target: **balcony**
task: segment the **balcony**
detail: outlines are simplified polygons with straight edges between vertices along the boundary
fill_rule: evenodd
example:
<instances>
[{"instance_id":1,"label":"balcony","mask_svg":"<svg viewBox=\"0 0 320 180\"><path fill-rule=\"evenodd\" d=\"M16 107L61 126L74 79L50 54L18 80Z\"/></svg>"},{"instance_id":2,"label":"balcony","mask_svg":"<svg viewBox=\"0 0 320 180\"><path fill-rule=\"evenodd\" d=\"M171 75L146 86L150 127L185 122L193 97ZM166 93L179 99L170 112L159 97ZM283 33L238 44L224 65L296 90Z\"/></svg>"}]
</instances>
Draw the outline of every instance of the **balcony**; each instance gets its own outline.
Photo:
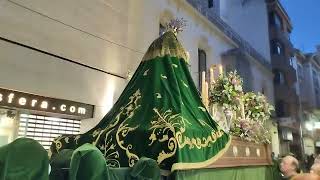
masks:
<instances>
[{"instance_id":1,"label":"balcony","mask_svg":"<svg viewBox=\"0 0 320 180\"><path fill-rule=\"evenodd\" d=\"M286 48L290 50L291 53L294 49L293 45L290 40L290 35L289 33L284 31L279 27L275 25L270 25L270 32L269 30L270 35L270 39L277 39L282 43L283 43Z\"/></svg>"},{"instance_id":2,"label":"balcony","mask_svg":"<svg viewBox=\"0 0 320 180\"><path fill-rule=\"evenodd\" d=\"M201 14L207 19L217 28L227 37L231 39L232 41L238 45L240 49L244 51L259 62L262 65L269 70L271 70L271 65L268 60L263 57L251 44L244 39L226 23L220 18L220 16L215 13L207 12L208 8L203 8L206 7L200 4L206 3L206 1L194 0L188 0L185 2L187 2Z\"/></svg>"},{"instance_id":3,"label":"balcony","mask_svg":"<svg viewBox=\"0 0 320 180\"><path fill-rule=\"evenodd\" d=\"M285 129L290 129L290 131L295 133L299 132L300 126L299 128L299 123L296 119L289 117L281 117L277 118L278 120L279 126L281 130L282 128L282 132Z\"/></svg>"},{"instance_id":4,"label":"balcony","mask_svg":"<svg viewBox=\"0 0 320 180\"><path fill-rule=\"evenodd\" d=\"M276 99L280 99L288 103L293 104L298 104L298 97L294 88L284 84L276 84L274 85L275 93L275 97Z\"/></svg>"},{"instance_id":5,"label":"balcony","mask_svg":"<svg viewBox=\"0 0 320 180\"><path fill-rule=\"evenodd\" d=\"M282 55L272 55L272 67L273 69L277 69L285 73L286 79L290 85L297 81L296 72L296 70L290 65L289 60L290 59L286 59L286 57Z\"/></svg>"}]
</instances>

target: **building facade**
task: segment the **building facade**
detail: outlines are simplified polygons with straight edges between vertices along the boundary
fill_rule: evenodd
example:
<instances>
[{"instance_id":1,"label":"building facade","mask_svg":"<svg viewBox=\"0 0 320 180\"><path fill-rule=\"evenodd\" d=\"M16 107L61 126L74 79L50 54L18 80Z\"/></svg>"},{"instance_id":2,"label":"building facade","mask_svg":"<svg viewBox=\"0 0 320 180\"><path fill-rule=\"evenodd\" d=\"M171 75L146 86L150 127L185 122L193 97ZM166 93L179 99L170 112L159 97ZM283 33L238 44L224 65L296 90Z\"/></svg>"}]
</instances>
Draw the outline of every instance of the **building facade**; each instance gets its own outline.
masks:
<instances>
[{"instance_id":1,"label":"building facade","mask_svg":"<svg viewBox=\"0 0 320 180\"><path fill-rule=\"evenodd\" d=\"M0 88L31 96L31 100L40 97L64 100L57 108L69 101L78 103L79 107L83 104L89 105L93 110L92 116L71 116L65 113L54 112L23 107L16 107L9 104L3 105L3 118L13 117L11 128L13 135L3 137L3 142L6 143L17 137L19 129L34 128L22 123L34 121L36 127L44 119L57 118L60 124L75 120L81 125L80 132L85 132L94 127L113 105L121 93L128 81L127 75L135 71L150 43L160 34L165 23L172 18L184 18L187 22L187 28L178 37L190 55L190 70L197 86L199 84L200 72L205 71L213 64L223 64L226 69L238 69L240 74L245 78L247 90L259 91L264 93L273 104L273 88L270 58L268 54L268 40L264 35L259 42L249 36L243 27L238 28L232 22L222 18L225 13L230 15L231 11L227 12L226 4L222 1L176 0L158 0L120 1L116 0L106 1L95 0L91 1L77 0L67 1L36 1L0 0L0 47L0 76L6 78L0 78ZM261 13L262 22L266 21L264 14L267 7L264 1L260 1L258 5L263 11L254 11L250 5L243 6L239 3L239 12L241 7L251 9L250 13ZM53 129L39 132L38 137L43 138ZM249 15L244 15L243 21L250 21ZM69 110L76 111L71 103ZM267 28L265 22L259 29ZM6 103L9 99L10 92L6 97ZM40 131L37 127L33 131ZM277 144L276 137L273 142ZM57 132L65 133L63 130ZM279 151L275 148L275 152Z\"/></svg>"},{"instance_id":2,"label":"building facade","mask_svg":"<svg viewBox=\"0 0 320 180\"><path fill-rule=\"evenodd\" d=\"M304 121L302 126L304 145L305 154L309 155L320 152L319 133L320 123L320 115L319 111L320 107L319 85L320 81L320 48L317 46L317 51L312 53L303 53L297 49L295 54L295 58L297 62L297 75L299 92L301 109L301 116Z\"/></svg>"},{"instance_id":3,"label":"building facade","mask_svg":"<svg viewBox=\"0 0 320 180\"><path fill-rule=\"evenodd\" d=\"M280 154L284 155L290 152L296 154L300 159L302 152L301 138L300 130L299 107L299 98L298 98L295 86L296 82L296 73L292 59L294 55L294 49L290 39L290 34L292 30L292 26L290 18L278 0L268 0L269 33L271 60L272 67L274 75L274 84L275 106L275 114L277 118L279 128L280 150L281 150Z\"/></svg>"}]
</instances>

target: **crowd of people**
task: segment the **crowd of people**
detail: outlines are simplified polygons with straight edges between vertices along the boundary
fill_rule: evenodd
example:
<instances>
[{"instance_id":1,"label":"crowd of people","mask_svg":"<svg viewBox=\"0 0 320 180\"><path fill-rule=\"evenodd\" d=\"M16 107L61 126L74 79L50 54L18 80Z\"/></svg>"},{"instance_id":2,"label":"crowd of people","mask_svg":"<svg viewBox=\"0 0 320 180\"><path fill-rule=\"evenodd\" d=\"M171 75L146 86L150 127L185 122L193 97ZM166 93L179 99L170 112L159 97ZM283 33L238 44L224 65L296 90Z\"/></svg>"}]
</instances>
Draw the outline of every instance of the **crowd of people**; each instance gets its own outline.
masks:
<instances>
[{"instance_id":1,"label":"crowd of people","mask_svg":"<svg viewBox=\"0 0 320 180\"><path fill-rule=\"evenodd\" d=\"M306 172L302 172L299 165L299 161L293 156L292 155L288 155L284 157L283 157L280 164L279 168L282 174L282 179L285 180L320 180L320 155L317 157L311 158L313 157L308 158L306 164L307 164L307 168Z\"/></svg>"}]
</instances>

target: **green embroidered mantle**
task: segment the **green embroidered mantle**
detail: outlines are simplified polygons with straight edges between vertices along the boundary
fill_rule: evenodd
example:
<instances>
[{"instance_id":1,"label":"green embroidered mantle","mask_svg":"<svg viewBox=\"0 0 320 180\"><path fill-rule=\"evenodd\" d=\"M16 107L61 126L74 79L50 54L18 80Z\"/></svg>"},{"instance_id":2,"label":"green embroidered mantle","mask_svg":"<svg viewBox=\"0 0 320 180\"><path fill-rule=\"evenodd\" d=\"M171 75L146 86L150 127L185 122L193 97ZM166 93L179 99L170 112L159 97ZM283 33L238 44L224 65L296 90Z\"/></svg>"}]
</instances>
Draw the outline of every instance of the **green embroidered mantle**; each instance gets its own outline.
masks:
<instances>
[{"instance_id":1,"label":"green embroidered mantle","mask_svg":"<svg viewBox=\"0 0 320 180\"><path fill-rule=\"evenodd\" d=\"M211 117L202 103L198 92L190 74L185 60L187 56L182 46L173 33L169 31L153 42L149 48L141 63L130 81L116 103L110 111L100 122L96 127L84 134L75 136L61 136L55 139L51 147L51 153L57 153L63 149L74 149L85 143L91 143L97 146L101 151L106 159L108 165L114 167L131 167L143 156L155 159L158 163L161 169L174 171L184 169L201 168L207 166L212 163L227 149L230 142L230 136L223 131Z\"/></svg>"}]
</instances>

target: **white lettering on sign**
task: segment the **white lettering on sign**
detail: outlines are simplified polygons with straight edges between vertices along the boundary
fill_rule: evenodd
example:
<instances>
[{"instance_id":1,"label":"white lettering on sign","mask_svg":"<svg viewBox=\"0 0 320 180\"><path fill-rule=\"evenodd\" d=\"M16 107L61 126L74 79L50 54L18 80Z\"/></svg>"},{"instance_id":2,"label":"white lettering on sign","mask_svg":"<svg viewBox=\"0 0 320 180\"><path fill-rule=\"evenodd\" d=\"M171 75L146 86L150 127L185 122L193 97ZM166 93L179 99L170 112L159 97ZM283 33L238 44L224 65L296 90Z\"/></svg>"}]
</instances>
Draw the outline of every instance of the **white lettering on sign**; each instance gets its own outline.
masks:
<instances>
[{"instance_id":1,"label":"white lettering on sign","mask_svg":"<svg viewBox=\"0 0 320 180\"><path fill-rule=\"evenodd\" d=\"M46 101L42 101L41 106L40 107L44 109L47 109L48 107L48 102Z\"/></svg>"},{"instance_id":2,"label":"white lettering on sign","mask_svg":"<svg viewBox=\"0 0 320 180\"><path fill-rule=\"evenodd\" d=\"M49 111L59 113L64 113L72 115L87 115L91 110L91 109L88 104L89 110L85 107L80 107L79 103L73 102L71 101L48 98L40 96L25 93L12 91L13 90L8 90L0 88L0 104L3 105L11 107L15 107L19 108L23 106L23 108L28 109L43 111Z\"/></svg>"},{"instance_id":3,"label":"white lettering on sign","mask_svg":"<svg viewBox=\"0 0 320 180\"><path fill-rule=\"evenodd\" d=\"M60 110L62 111L66 111L66 104L65 106L64 104L60 106Z\"/></svg>"},{"instance_id":4,"label":"white lettering on sign","mask_svg":"<svg viewBox=\"0 0 320 180\"><path fill-rule=\"evenodd\" d=\"M26 105L26 98L22 97L20 98L19 99L19 104L22 105Z\"/></svg>"},{"instance_id":5,"label":"white lettering on sign","mask_svg":"<svg viewBox=\"0 0 320 180\"><path fill-rule=\"evenodd\" d=\"M31 102L31 106L34 107L35 107L35 105L37 102L37 100L33 99Z\"/></svg>"},{"instance_id":6,"label":"white lettering on sign","mask_svg":"<svg viewBox=\"0 0 320 180\"><path fill-rule=\"evenodd\" d=\"M78 110L78 114L85 114L86 113L86 109L85 108L79 107Z\"/></svg>"},{"instance_id":7,"label":"white lettering on sign","mask_svg":"<svg viewBox=\"0 0 320 180\"><path fill-rule=\"evenodd\" d=\"M74 113L76 111L76 107L74 106L70 106L70 109L69 109L71 113Z\"/></svg>"},{"instance_id":8,"label":"white lettering on sign","mask_svg":"<svg viewBox=\"0 0 320 180\"><path fill-rule=\"evenodd\" d=\"M12 98L13 100L14 94L12 93L10 93L8 97L8 103L12 103Z\"/></svg>"}]
</instances>

